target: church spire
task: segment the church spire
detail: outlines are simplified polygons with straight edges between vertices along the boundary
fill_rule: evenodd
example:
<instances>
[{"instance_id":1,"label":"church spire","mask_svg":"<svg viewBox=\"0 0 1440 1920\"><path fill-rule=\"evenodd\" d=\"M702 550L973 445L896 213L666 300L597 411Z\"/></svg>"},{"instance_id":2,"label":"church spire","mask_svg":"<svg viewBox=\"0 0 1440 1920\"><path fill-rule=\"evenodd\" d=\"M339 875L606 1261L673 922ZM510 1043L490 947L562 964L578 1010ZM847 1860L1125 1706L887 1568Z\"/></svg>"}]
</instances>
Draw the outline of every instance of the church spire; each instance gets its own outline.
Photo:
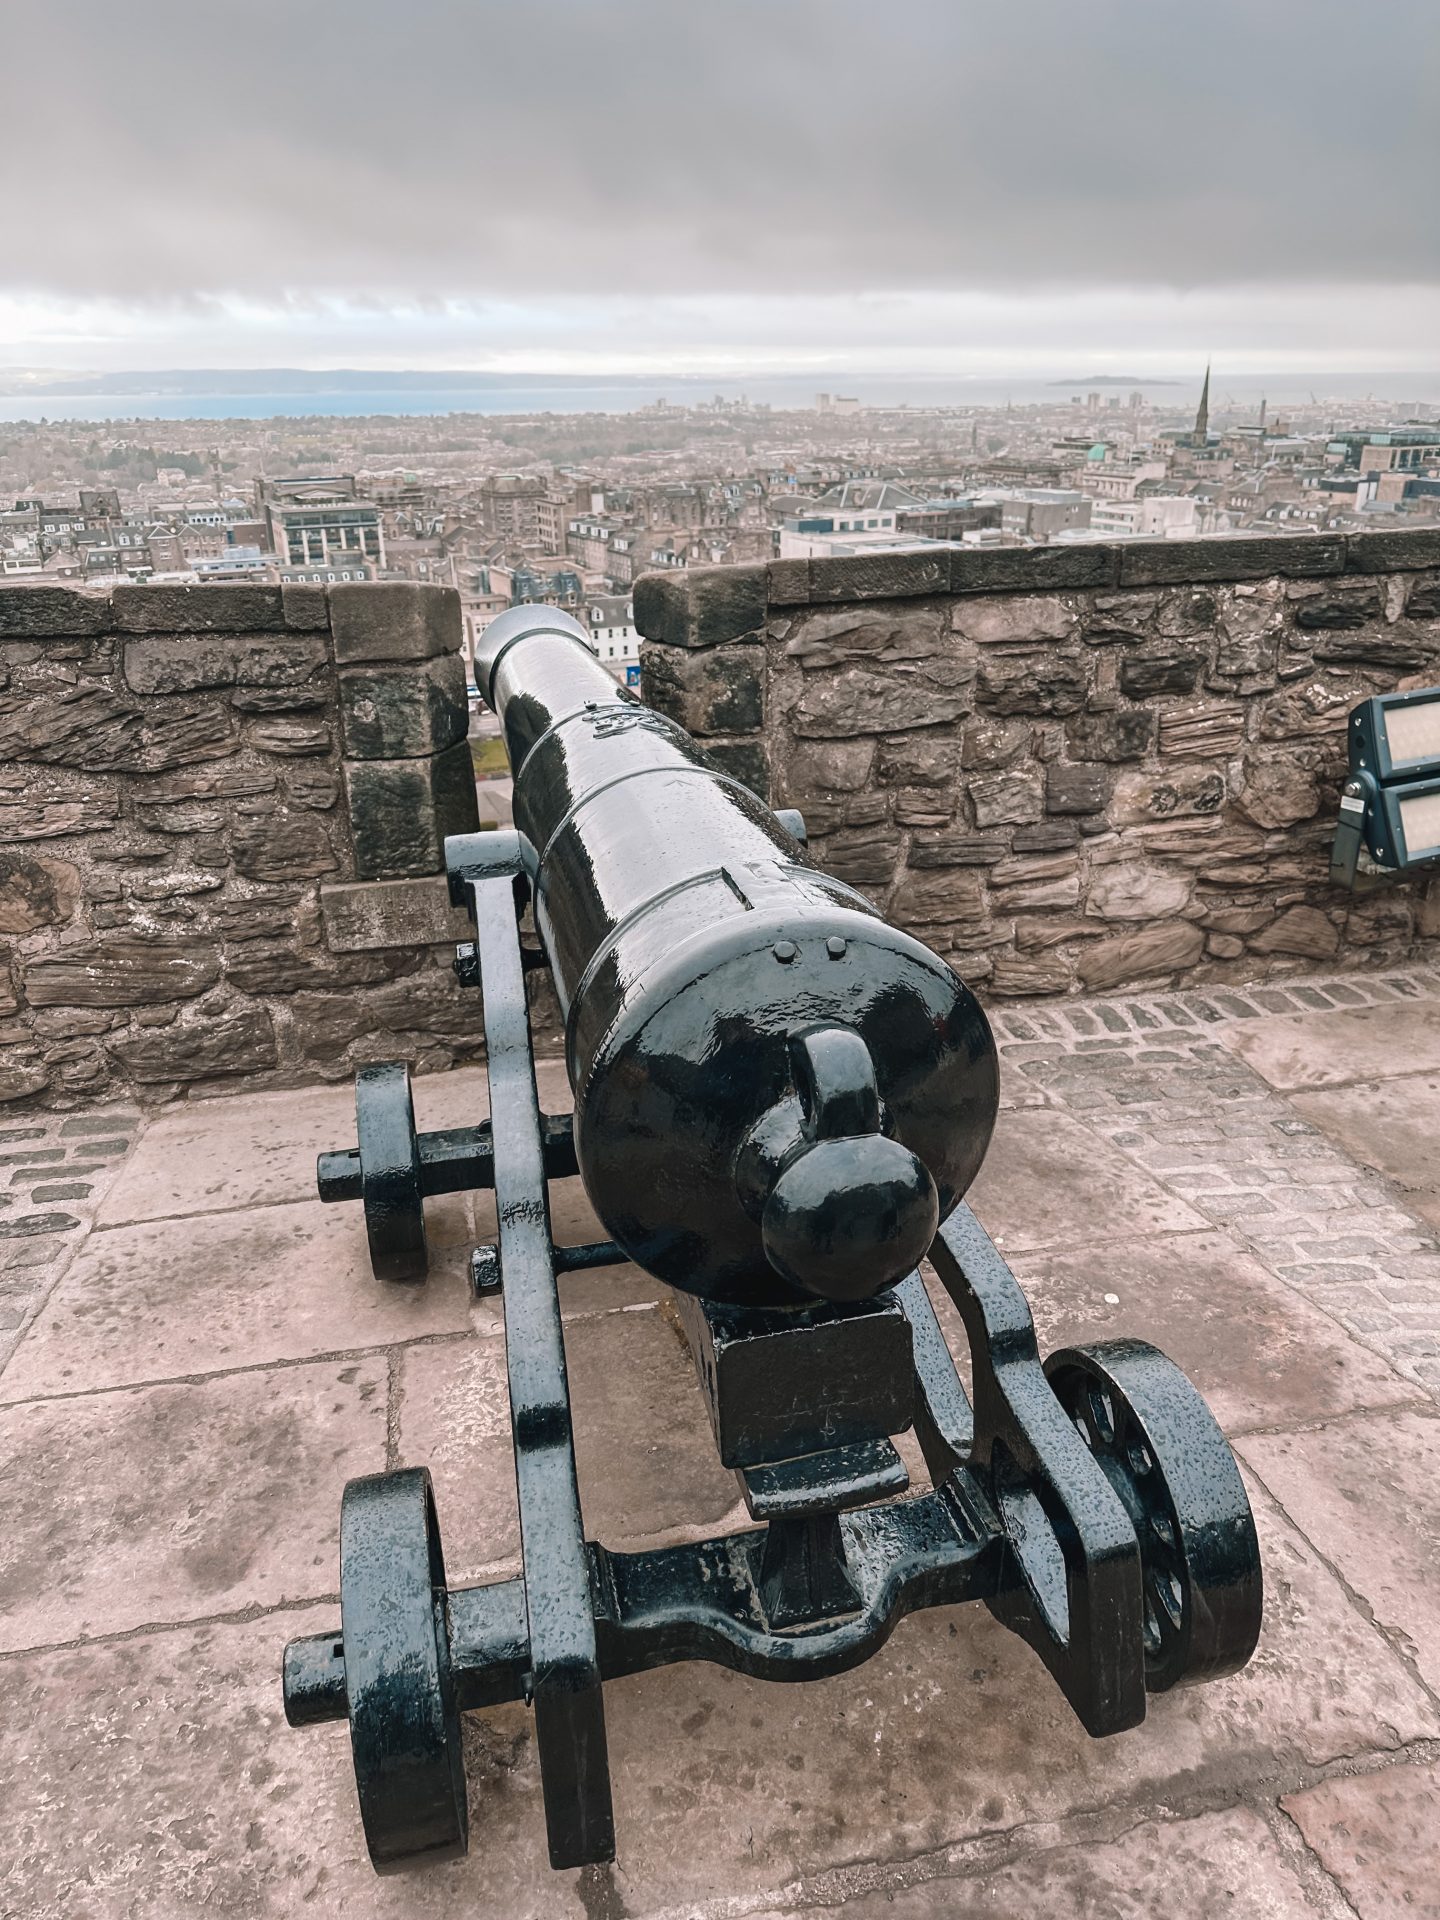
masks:
<instances>
[{"instance_id":1,"label":"church spire","mask_svg":"<svg viewBox=\"0 0 1440 1920\"><path fill-rule=\"evenodd\" d=\"M1211 365L1207 362L1203 385L1192 436L1192 445L1203 448L1208 442L1208 420Z\"/></svg>"}]
</instances>

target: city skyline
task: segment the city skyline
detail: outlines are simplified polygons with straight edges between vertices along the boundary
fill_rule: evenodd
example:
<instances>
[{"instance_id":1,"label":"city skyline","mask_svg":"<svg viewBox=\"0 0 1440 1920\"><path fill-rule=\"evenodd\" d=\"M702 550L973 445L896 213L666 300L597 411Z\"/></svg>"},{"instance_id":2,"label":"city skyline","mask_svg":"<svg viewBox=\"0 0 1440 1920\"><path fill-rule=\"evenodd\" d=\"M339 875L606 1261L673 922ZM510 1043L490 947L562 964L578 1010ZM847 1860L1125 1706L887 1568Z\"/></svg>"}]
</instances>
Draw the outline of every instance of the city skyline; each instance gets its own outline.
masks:
<instances>
[{"instance_id":1,"label":"city skyline","mask_svg":"<svg viewBox=\"0 0 1440 1920\"><path fill-rule=\"evenodd\" d=\"M259 0L242 23L167 0L141 0L123 16L80 0L60 16L23 17L9 29L3 95L8 155L44 184L10 201L0 319L6 364L61 369L301 366L728 377L776 373L1186 376L1208 357L1254 374L1433 368L1440 338L1440 235L1428 203L1440 76L1440 16L1427 0L1398 0L1361 12L1329 0L1106 1L1083 10L1043 0L1007 12L927 3L885 18L849 0L669 9L647 0L509 7L418 0L402 24L376 0L294 9Z\"/></svg>"}]
</instances>

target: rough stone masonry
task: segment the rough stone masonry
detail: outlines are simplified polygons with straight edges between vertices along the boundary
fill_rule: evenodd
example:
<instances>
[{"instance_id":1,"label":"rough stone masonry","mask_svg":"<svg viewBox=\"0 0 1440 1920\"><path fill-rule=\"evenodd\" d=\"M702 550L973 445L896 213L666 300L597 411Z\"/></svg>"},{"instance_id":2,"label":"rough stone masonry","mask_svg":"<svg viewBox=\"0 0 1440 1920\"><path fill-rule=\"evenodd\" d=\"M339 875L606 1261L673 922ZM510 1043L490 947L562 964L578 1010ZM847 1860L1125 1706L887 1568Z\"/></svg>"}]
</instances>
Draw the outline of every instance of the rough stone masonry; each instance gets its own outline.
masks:
<instances>
[{"instance_id":1,"label":"rough stone masonry","mask_svg":"<svg viewBox=\"0 0 1440 1920\"><path fill-rule=\"evenodd\" d=\"M646 699L682 722L737 776L805 815L817 863L864 891L992 997L1101 992L1129 983L1243 982L1319 964L1392 964L1440 932L1440 885L1419 874L1352 895L1329 885L1328 854L1346 762L1346 715L1367 694L1440 680L1440 534L1433 530L1016 549L940 549L645 576L635 589Z\"/></svg>"},{"instance_id":2,"label":"rough stone masonry","mask_svg":"<svg viewBox=\"0 0 1440 1920\"><path fill-rule=\"evenodd\" d=\"M120 586L109 595L31 586L0 591L0 1100L60 1106L133 1096L151 1104L189 1090L345 1077L361 1059L397 1057L435 1068L472 1053L478 1024L450 972L451 944L465 929L448 905L441 873L443 836L477 824L457 593L427 586Z\"/></svg>"}]
</instances>

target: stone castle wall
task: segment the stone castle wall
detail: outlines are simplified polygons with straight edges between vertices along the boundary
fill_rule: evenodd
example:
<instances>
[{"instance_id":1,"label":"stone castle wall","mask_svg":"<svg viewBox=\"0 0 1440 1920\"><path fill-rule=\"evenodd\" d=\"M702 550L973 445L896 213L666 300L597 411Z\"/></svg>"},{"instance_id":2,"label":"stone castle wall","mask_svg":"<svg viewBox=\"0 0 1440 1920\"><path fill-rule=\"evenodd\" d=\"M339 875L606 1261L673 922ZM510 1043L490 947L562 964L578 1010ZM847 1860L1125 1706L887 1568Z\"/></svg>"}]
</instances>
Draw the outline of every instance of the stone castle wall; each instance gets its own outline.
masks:
<instances>
[{"instance_id":1,"label":"stone castle wall","mask_svg":"<svg viewBox=\"0 0 1440 1920\"><path fill-rule=\"evenodd\" d=\"M1414 531L1001 550L952 549L645 576L635 590L646 699L688 726L740 778L805 815L817 863L863 890L991 996L1106 990L1129 983L1248 981L1321 961L1390 962L1440 932L1440 884L1419 873L1352 895L1327 879L1350 707L1371 693L1440 680L1440 532Z\"/></svg>"},{"instance_id":2,"label":"stone castle wall","mask_svg":"<svg viewBox=\"0 0 1440 1920\"><path fill-rule=\"evenodd\" d=\"M347 1076L362 1059L403 1058L434 1068L477 1050L478 1007L464 1000L449 964L465 923L448 908L441 871L443 835L476 826L458 594L413 586L215 587L119 587L106 596L58 588L0 588L0 1099L61 1105L125 1095L151 1101L196 1091Z\"/></svg>"}]
</instances>

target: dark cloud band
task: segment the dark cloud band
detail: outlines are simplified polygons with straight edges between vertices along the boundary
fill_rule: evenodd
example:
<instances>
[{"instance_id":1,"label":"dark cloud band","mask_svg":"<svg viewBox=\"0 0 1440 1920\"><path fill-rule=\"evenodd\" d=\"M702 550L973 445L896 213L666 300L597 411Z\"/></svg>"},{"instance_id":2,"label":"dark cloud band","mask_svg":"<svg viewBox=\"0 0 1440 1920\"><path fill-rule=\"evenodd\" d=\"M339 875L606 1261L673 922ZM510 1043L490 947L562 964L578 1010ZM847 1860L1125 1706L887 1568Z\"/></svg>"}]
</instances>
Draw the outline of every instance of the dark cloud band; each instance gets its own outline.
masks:
<instances>
[{"instance_id":1,"label":"dark cloud band","mask_svg":"<svg viewBox=\"0 0 1440 1920\"><path fill-rule=\"evenodd\" d=\"M1440 281L1440 220L1436 220L1440 8L1428 0L1044 0L906 0L706 0L257 0L237 11L180 0L72 0L63 8L14 10L0 62L0 136L12 184L0 280L12 287L134 300L224 289L269 300L289 289L403 300L573 294L845 293L896 288L933 289Z\"/></svg>"}]
</instances>

